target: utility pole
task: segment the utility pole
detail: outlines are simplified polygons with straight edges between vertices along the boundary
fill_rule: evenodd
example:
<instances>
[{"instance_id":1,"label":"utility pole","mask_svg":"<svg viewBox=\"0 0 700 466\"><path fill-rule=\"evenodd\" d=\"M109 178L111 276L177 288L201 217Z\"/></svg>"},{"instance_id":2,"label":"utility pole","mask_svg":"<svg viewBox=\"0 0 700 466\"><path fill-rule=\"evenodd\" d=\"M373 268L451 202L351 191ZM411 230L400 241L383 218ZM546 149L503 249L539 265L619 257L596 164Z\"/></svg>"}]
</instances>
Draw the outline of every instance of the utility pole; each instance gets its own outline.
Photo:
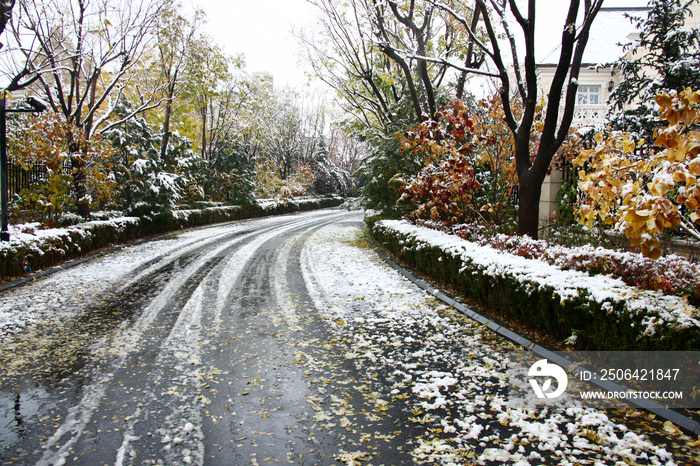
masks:
<instances>
[{"instance_id":1,"label":"utility pole","mask_svg":"<svg viewBox=\"0 0 700 466\"><path fill-rule=\"evenodd\" d=\"M8 225L8 172L7 149L6 124L6 113L41 113L47 109L47 105L39 99L32 97L27 97L26 102L33 108L29 109L7 109L6 104L6 96L7 92L3 90L0 96L0 192L1 216L1 222L0 241L10 241L10 235Z\"/></svg>"}]
</instances>

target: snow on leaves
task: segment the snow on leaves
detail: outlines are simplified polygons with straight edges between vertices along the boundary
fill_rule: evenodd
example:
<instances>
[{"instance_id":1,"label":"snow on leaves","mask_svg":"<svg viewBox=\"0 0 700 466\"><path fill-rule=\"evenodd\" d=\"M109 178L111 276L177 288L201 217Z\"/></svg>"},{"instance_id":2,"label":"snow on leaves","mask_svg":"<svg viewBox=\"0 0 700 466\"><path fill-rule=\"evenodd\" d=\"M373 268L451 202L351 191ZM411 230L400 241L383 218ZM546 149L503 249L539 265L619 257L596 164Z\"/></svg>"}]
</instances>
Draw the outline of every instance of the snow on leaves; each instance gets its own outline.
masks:
<instances>
[{"instance_id":1,"label":"snow on leaves","mask_svg":"<svg viewBox=\"0 0 700 466\"><path fill-rule=\"evenodd\" d=\"M594 302L610 308L612 302L621 303L629 314L643 316L643 332L647 335L653 335L659 326L668 326L672 328L695 328L700 327L696 308L688 304L687 299L675 296L666 296L654 291L643 291L627 285L621 280L609 276L593 275L573 270L564 270L556 265L515 255L500 252L489 245L481 245L441 232L415 226L406 221L383 220L377 223L375 228L380 228L406 239L406 248L434 248L442 250L445 254L460 259L463 265L462 271L477 270L482 274L496 278L501 277L515 280L520 283L524 290L551 289L557 299L563 302L584 295Z\"/></svg>"},{"instance_id":2,"label":"snow on leaves","mask_svg":"<svg viewBox=\"0 0 700 466\"><path fill-rule=\"evenodd\" d=\"M597 221L623 232L630 239L633 246L641 246L643 255L656 259L662 256L658 236L669 230L679 231L700 240L700 187L697 182L700 171L700 132L693 127L698 123L697 107L700 100L700 93L687 89L679 93L674 91L656 96L660 117L668 122L668 126L659 131L654 147L650 147L642 140L635 144L628 133L614 132L606 139L601 133L595 136L596 148L582 151L573 164L583 168L579 173L579 187L587 197L578 208L579 223L592 227Z\"/></svg>"},{"instance_id":3,"label":"snow on leaves","mask_svg":"<svg viewBox=\"0 0 700 466\"><path fill-rule=\"evenodd\" d=\"M449 229L455 235L465 240L529 259L536 259L566 270L575 270L592 274L608 275L623 280L627 285L646 290L656 290L668 295L675 295L681 297L690 296L700 300L700 265L678 255L670 255L654 260L633 252L615 251L598 246L587 245L574 247L567 247L550 243L544 240L535 240L526 236L512 236L504 234L484 234L484 228L473 225L462 224L454 225ZM417 225L440 231L448 231L443 223L431 221L417 221Z\"/></svg>"}]
</instances>

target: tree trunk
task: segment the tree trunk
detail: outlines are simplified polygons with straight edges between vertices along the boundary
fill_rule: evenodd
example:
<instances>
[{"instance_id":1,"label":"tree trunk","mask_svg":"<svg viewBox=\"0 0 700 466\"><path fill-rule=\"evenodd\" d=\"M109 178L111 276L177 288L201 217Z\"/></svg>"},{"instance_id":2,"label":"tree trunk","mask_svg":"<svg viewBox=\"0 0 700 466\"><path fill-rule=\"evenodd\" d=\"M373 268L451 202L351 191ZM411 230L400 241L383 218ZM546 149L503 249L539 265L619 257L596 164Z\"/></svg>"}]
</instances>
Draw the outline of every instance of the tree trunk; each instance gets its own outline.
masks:
<instances>
[{"instance_id":1,"label":"tree trunk","mask_svg":"<svg viewBox=\"0 0 700 466\"><path fill-rule=\"evenodd\" d=\"M87 188L87 177L85 173L85 159L81 153L81 148L79 144L72 140L72 135L69 131L68 136L69 140L68 147L70 158L73 181L73 187L76 198L76 206L79 215L86 219L90 217L90 206Z\"/></svg>"},{"instance_id":2,"label":"tree trunk","mask_svg":"<svg viewBox=\"0 0 700 466\"><path fill-rule=\"evenodd\" d=\"M169 99L166 101L164 119L162 129L162 137L160 151L160 156L161 160L169 164L172 162L166 159L167 157L167 150L171 133L170 128L170 124L172 109L172 94Z\"/></svg>"},{"instance_id":3,"label":"tree trunk","mask_svg":"<svg viewBox=\"0 0 700 466\"><path fill-rule=\"evenodd\" d=\"M519 177L518 226L518 235L521 236L527 235L534 239L538 239L539 219L539 206L541 194L541 183L536 180L534 176L530 175Z\"/></svg>"},{"instance_id":4,"label":"tree trunk","mask_svg":"<svg viewBox=\"0 0 700 466\"><path fill-rule=\"evenodd\" d=\"M205 98L200 97L199 107L199 111L201 119L202 124L201 133L201 153L202 159L207 160L206 154L207 156L206 148L207 150L207 126L208 104Z\"/></svg>"},{"instance_id":5,"label":"tree trunk","mask_svg":"<svg viewBox=\"0 0 700 466\"><path fill-rule=\"evenodd\" d=\"M419 123L423 121L423 110L421 106L419 97L416 89L411 70L406 62L392 47L387 44L384 44L380 46L381 51L395 62L401 69L403 71L410 94L416 116L416 121Z\"/></svg>"},{"instance_id":6,"label":"tree trunk","mask_svg":"<svg viewBox=\"0 0 700 466\"><path fill-rule=\"evenodd\" d=\"M467 68L479 68L481 64L479 59L474 52L474 40L470 37L464 65ZM462 100L464 93L464 88L466 83L467 73L468 72L464 71L460 73L457 84L455 93L457 99ZM482 12L482 4L477 2L474 8L472 17L471 30L475 31L478 25L479 19Z\"/></svg>"},{"instance_id":7,"label":"tree trunk","mask_svg":"<svg viewBox=\"0 0 700 466\"><path fill-rule=\"evenodd\" d=\"M207 143L206 130L206 116L205 116L202 121L201 145L201 151L202 159L206 160L207 159L206 154Z\"/></svg>"},{"instance_id":8,"label":"tree trunk","mask_svg":"<svg viewBox=\"0 0 700 466\"><path fill-rule=\"evenodd\" d=\"M87 177L84 170L85 168L85 163L81 157L71 155L71 166L73 173L73 184L75 192L77 209L80 216L86 219L91 215L87 187Z\"/></svg>"},{"instance_id":9,"label":"tree trunk","mask_svg":"<svg viewBox=\"0 0 700 466\"><path fill-rule=\"evenodd\" d=\"M172 108L178 74L178 71L176 70L168 86L167 92L168 92L167 98L165 102L165 111L162 129L162 137L160 151L160 158L167 163L171 161L166 160L167 154L167 148L169 143L169 139L171 135L170 128L170 123L172 111Z\"/></svg>"}]
</instances>

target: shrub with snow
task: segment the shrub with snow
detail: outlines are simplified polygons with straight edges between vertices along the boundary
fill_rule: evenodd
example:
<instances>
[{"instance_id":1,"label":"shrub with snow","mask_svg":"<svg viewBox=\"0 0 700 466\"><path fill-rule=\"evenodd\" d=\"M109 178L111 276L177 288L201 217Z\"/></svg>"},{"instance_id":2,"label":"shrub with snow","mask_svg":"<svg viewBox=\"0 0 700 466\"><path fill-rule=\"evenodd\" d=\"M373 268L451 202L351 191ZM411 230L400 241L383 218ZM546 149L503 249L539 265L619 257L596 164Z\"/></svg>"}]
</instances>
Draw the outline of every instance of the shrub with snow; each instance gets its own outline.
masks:
<instances>
[{"instance_id":1,"label":"shrub with snow","mask_svg":"<svg viewBox=\"0 0 700 466\"><path fill-rule=\"evenodd\" d=\"M488 245L496 249L530 259L537 259L564 269L612 276L623 281L628 285L645 290L656 290L668 295L687 296L692 303L696 304L700 303L700 265L677 255L670 255L654 260L637 253L618 251L588 245L576 247L568 247L550 244L543 240L534 240L526 236L522 237L499 234L485 234L484 230L478 226L465 224L448 227L441 222L418 222L418 224L433 229L451 232L462 239L482 245Z\"/></svg>"},{"instance_id":2,"label":"shrub with snow","mask_svg":"<svg viewBox=\"0 0 700 466\"><path fill-rule=\"evenodd\" d=\"M411 265L418 267L422 272L445 282L497 312L502 317L519 321L562 340L577 332L577 344L580 348L606 350L697 350L700 346L700 313L684 298L666 295L658 291L642 290L614 277L568 269L550 263L532 258L544 256L543 242L520 243L516 241L510 246L520 250L520 255L497 249L490 245L464 240L454 235L413 225L406 221L382 220L373 223L372 232L377 239ZM504 244L508 244L507 237L499 237ZM562 258L575 256L562 253Z\"/></svg>"}]
</instances>

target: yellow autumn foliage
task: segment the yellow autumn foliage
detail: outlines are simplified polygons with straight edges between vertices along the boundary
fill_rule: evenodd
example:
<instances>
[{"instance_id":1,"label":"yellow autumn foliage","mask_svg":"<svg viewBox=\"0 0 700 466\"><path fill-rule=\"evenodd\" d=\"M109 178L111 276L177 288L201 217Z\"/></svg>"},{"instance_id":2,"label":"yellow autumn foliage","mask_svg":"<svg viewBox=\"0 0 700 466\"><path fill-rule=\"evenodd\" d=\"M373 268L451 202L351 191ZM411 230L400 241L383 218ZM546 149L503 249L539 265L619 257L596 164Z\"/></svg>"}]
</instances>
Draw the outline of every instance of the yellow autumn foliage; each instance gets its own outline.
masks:
<instances>
[{"instance_id":1,"label":"yellow autumn foliage","mask_svg":"<svg viewBox=\"0 0 700 466\"><path fill-rule=\"evenodd\" d=\"M698 106L700 102L700 93L689 88L679 93L675 91L657 96L655 100L659 107L660 119L668 121L668 125L659 132L653 146L649 146L642 140L636 144L628 133L614 132L607 137L600 133L594 137L597 146L589 150L581 151L574 161L574 166L579 167L579 188L586 196L577 209L578 223L591 227L598 223L622 231L631 241L632 245L640 246L644 255L653 258L658 258L661 254L658 236L668 229L682 232L700 240L700 187L697 182L700 172L700 132L694 128L698 123Z\"/></svg>"}]
</instances>

